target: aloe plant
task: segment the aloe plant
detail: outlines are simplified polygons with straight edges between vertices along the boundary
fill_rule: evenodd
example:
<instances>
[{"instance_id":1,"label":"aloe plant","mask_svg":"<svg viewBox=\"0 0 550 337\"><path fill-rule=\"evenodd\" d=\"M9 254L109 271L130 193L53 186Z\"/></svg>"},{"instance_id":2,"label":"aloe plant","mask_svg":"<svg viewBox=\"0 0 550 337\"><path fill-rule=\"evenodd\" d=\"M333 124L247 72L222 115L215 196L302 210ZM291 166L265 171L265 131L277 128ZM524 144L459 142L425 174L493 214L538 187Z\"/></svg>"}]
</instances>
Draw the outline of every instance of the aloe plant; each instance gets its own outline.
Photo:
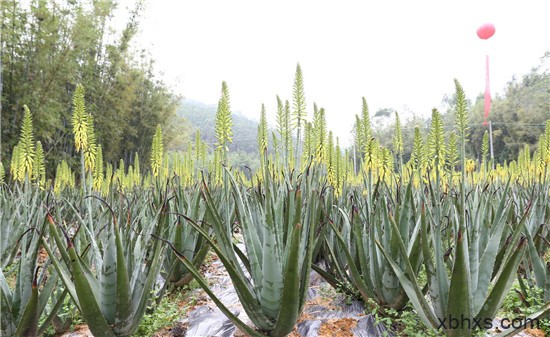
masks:
<instances>
[{"instance_id":1,"label":"aloe plant","mask_svg":"<svg viewBox=\"0 0 550 337\"><path fill-rule=\"evenodd\" d=\"M202 236L207 239L225 267L232 281L242 305L249 318L259 330L270 336L286 336L291 332L303 307L309 283L309 275L317 223L320 219L321 213L319 192L312 188L312 177L308 175L302 176L301 182L287 187L283 184L276 185L266 168L263 183L263 187L259 186L248 196L230 172L226 171L227 184L220 191L211 191L204 182L202 191L207 207L208 218L215 234L215 239L191 219L188 219ZM237 317L215 296L192 263L171 244L173 250L195 277L198 282L221 310L242 330L252 336L265 336L248 326ZM246 254L234 244L232 236L232 224L235 220L241 227ZM303 190L308 195L307 202L302 199Z\"/></svg>"},{"instance_id":2,"label":"aloe plant","mask_svg":"<svg viewBox=\"0 0 550 337\"><path fill-rule=\"evenodd\" d=\"M534 194L535 198L532 208L532 216L528 225L528 229L525 233L528 241L527 253L523 263L525 274L525 283L523 280L523 275L518 275L518 280L522 288L523 295L528 296L531 291L536 288L542 289L544 301L550 301L550 263L544 259L550 249L550 203L549 205L550 196L543 191L548 190L548 184L544 184L536 189ZM525 196L521 194L514 202L520 204Z\"/></svg>"},{"instance_id":3,"label":"aloe plant","mask_svg":"<svg viewBox=\"0 0 550 337\"><path fill-rule=\"evenodd\" d=\"M521 218L513 227L506 223L506 216L510 211L508 200L509 185L500 193L476 190L472 192L465 207L470 210L466 219L468 227L461 226L459 214L460 210L453 208L446 216L451 220L447 228L444 223L435 221L434 210L424 204L421 210L421 242L425 269L428 277L428 293L430 301L426 300L411 260L407 256L408 251L403 239L399 238L396 243L405 267L398 266L397 261L379 240L377 244L394 270L419 316L428 327L442 328L448 336L470 336L475 329L482 329L488 321L492 321L513 282L518 267L527 245L526 239L520 235L525 232L525 223L530 211L529 206L524 210ZM445 232L451 232L450 249L445 251L445 239L449 236ZM497 206L493 207L494 198L497 194L499 198ZM392 221L393 230L398 230L397 225ZM452 251L446 262L445 255Z\"/></svg>"},{"instance_id":4,"label":"aloe plant","mask_svg":"<svg viewBox=\"0 0 550 337\"><path fill-rule=\"evenodd\" d=\"M420 249L420 220L416 215L412 185L412 181L408 184L405 193L399 191L393 196L384 183L378 183L372 196L365 198L353 197L354 202L348 212L340 208L335 216L336 221L331 221L334 239L330 234L326 235L327 265L326 271L316 266L313 267L332 285L342 285L351 284L358 290L364 302L368 303L371 299L380 306L401 309L408 303L408 298L390 264L376 245L377 241L381 243L387 253L392 256L394 260L398 260L401 254L397 248L397 239L404 240L404 244L407 250L407 257L411 263L417 275L422 264L422 255ZM400 266L404 268L404 262L399 262ZM344 287L347 292L351 289Z\"/></svg>"},{"instance_id":5,"label":"aloe plant","mask_svg":"<svg viewBox=\"0 0 550 337\"><path fill-rule=\"evenodd\" d=\"M173 199L173 213L169 215L171 224L169 237L175 248L186 256L187 259L193 262L194 266L198 268L203 262L206 257L209 250L209 246L204 238L182 217L176 214L184 214L189 218L193 219L199 224L201 224L203 229L207 231L204 220L206 211L206 207L202 200L198 185L196 189L184 189L176 185L174 189L176 195ZM186 285L193 280L193 276L189 271L172 252L167 251L164 260L164 266L166 281L166 286L181 287Z\"/></svg>"},{"instance_id":6,"label":"aloe plant","mask_svg":"<svg viewBox=\"0 0 550 337\"><path fill-rule=\"evenodd\" d=\"M39 321L45 310L46 304L58 282L57 275L50 275L45 282L47 273L45 269L37 264L38 252L41 246L41 239L44 233L45 221L43 220L16 241L21 241L19 248L20 258L15 266L16 278L15 286L11 288L2 267L0 270L0 331L2 336L32 337L40 334L51 321L56 312L55 308L51 310L39 327ZM41 291L37 290L41 285Z\"/></svg>"},{"instance_id":7,"label":"aloe plant","mask_svg":"<svg viewBox=\"0 0 550 337\"><path fill-rule=\"evenodd\" d=\"M168 205L165 198L158 197L152 208L144 207L135 215L129 212L125 214L119 202L119 215L106 203L109 216L107 225L103 227L99 234L97 246L91 245L87 247L93 254L101 256L92 266L78 252L74 244L75 240L70 238L61 225L57 225L52 215L48 214L50 232L60 255L55 254L47 241L43 240L45 246L60 277L93 334L97 336L130 336L135 332L151 298L151 291L162 266L163 246L157 240L150 241L151 234L165 235L168 224ZM119 219L127 220L119 225ZM85 235L80 230L76 235ZM66 245L61 239L65 235Z\"/></svg>"}]
</instances>

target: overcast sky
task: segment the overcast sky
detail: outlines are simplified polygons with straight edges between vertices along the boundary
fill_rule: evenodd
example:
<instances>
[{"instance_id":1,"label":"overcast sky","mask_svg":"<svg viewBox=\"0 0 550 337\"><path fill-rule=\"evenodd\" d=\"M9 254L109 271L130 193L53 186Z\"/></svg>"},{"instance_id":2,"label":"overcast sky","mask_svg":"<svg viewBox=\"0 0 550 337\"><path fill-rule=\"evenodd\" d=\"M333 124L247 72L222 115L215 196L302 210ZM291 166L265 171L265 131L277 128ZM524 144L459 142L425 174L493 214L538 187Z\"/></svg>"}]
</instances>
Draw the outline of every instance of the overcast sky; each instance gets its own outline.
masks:
<instances>
[{"instance_id":1,"label":"overcast sky","mask_svg":"<svg viewBox=\"0 0 550 337\"><path fill-rule=\"evenodd\" d=\"M361 96L366 98L372 115L380 108L392 108L403 114L428 115L433 107L440 107L443 96L454 92L454 77L461 82L469 98L474 98L485 89L485 55L489 53L492 93L500 92L513 75L521 76L538 64L541 56L550 49L550 0L496 1L469 0L453 1L268 1L204 1L148 0L138 44L148 49L167 82L186 98L214 104L219 100L222 80L228 82L232 109L258 120L262 102L266 105L269 122L274 125L276 95L291 101L294 72L299 61L303 71L306 98L310 114L314 103L326 109L328 125L343 142L347 143L355 115L361 112ZM487 22L494 23L497 33L489 40L480 40L476 34L477 27Z\"/></svg>"}]
</instances>

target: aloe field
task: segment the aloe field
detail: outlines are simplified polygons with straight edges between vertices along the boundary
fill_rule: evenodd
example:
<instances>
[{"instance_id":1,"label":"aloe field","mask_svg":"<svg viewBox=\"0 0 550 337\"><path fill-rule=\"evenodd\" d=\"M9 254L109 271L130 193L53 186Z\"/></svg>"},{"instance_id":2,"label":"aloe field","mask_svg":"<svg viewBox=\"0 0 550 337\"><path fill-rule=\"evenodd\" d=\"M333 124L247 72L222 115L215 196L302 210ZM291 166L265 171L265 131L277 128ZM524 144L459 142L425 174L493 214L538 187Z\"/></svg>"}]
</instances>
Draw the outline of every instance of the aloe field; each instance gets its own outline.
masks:
<instances>
[{"instance_id":1,"label":"aloe field","mask_svg":"<svg viewBox=\"0 0 550 337\"><path fill-rule=\"evenodd\" d=\"M296 75L292 108L278 99L277 120L279 127L271 139L264 109L259 123L257 145L261 164L257 170L230 166L231 118L229 92L224 81L216 118L217 147L209 154L199 132L183 153L166 151L160 125L151 141L149 167L139 167L140 160L114 163L103 161L103 150L94 133L94 120L86 108L84 85L78 85L73 93L72 124L76 160L58 162L50 178L45 167L46 154L33 132L33 113L25 106L19 139L9 163L0 163L0 248L1 336L50 336L70 330L69 312L88 325L94 336L135 336L145 315L158 309L157 304L170 294L187 291L185 286L194 281L244 334L251 336L286 336L292 333L303 312L312 271L318 274L339 293L362 301L367 311L391 319L404 313L412 314L423 327L420 335L475 336L492 329L492 335L511 336L526 328L545 330L550 307L550 119L534 151L525 146L516 160L501 164L490 159L488 135L482 140L480 158L468 158L465 148L469 140L469 115L462 86L455 80L454 131L446 138L441 114L434 108L428 133L415 129L411 159L404 161L402 131L397 115L392 148L383 147L373 135L366 101L354 127L358 146L355 156L341 146L328 129L323 109L314 108L312 121L307 120L300 70ZM200 266L215 258L220 260L252 325L242 322L214 293ZM493 322L513 313L513 323L494 331ZM503 314L505 302L520 303ZM393 335L406 334L388 325Z\"/></svg>"}]
</instances>

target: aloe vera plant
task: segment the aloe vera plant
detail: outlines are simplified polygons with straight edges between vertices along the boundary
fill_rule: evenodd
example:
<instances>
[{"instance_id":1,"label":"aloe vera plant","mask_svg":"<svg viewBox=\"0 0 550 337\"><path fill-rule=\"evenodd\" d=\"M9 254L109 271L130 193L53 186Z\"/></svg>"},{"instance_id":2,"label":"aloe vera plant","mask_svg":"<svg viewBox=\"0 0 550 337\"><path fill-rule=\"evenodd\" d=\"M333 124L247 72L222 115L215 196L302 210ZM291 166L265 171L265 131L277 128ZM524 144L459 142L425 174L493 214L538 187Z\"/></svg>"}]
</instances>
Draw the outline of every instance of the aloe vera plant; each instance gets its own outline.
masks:
<instances>
[{"instance_id":1,"label":"aloe vera plant","mask_svg":"<svg viewBox=\"0 0 550 337\"><path fill-rule=\"evenodd\" d=\"M421 210L421 239L424 265L428 279L428 293L430 301L426 300L411 260L407 256L407 250L403 240L399 238L396 243L402 258L405 262L405 268L399 266L395 259L378 240L377 243L394 270L417 312L426 325L430 327L443 329L448 336L470 336L475 329L483 329L495 316L515 278L516 272L527 245L526 239L522 235L525 231L525 223L531 208L524 209L520 220L513 226L506 223L506 216L509 212L508 193L508 184L500 194L477 190L472 192L465 207L474 212L468 212L466 220L469 226L462 226L459 220L459 210L453 210L447 215L450 220L449 228L444 228L443 223L434 221L434 210L424 205ZM449 235L444 232L450 233L450 248L445 250L446 239ZM493 207L495 195L499 198L497 206ZM445 262L446 252L453 251ZM399 230L393 221L394 230Z\"/></svg>"},{"instance_id":2,"label":"aloe vera plant","mask_svg":"<svg viewBox=\"0 0 550 337\"><path fill-rule=\"evenodd\" d=\"M243 331L252 336L286 336L292 331L304 304L309 282L309 275L317 223L320 219L321 213L319 192L313 188L313 178L308 175L302 176L301 182L290 186L275 184L266 168L262 187L258 186L249 196L227 170L226 173L227 183L222 190L212 191L204 183L202 191L207 207L208 218L213 228L215 239L191 219L188 219L204 238L208 240L229 274L241 303L249 318L262 333L249 327L237 317L215 296L192 263L171 245L176 254L193 274L198 282L221 310ZM232 222L237 221L241 229L246 253L233 243L232 232ZM302 192L307 193L307 202L302 199Z\"/></svg>"},{"instance_id":3,"label":"aloe vera plant","mask_svg":"<svg viewBox=\"0 0 550 337\"><path fill-rule=\"evenodd\" d=\"M108 223L99 233L97 251L93 253L102 257L93 265L89 265L79 252L61 225L57 225L52 215L48 214L50 232L60 255L55 254L47 241L43 240L45 247L52 258L52 262L71 296L94 336L131 336L137 328L151 298L151 292L161 268L164 245L155 240L150 240L151 235L165 235L168 222L168 208L165 197L156 199L155 207L144 207L134 216L130 213L125 214L119 207L119 216L116 216L110 205L106 204L109 216ZM127 215L126 221L119 225L120 215ZM94 246L90 245L87 249L94 250ZM75 235L84 235L85 232L79 232ZM61 239L65 235L66 243Z\"/></svg>"},{"instance_id":4,"label":"aloe vera plant","mask_svg":"<svg viewBox=\"0 0 550 337\"><path fill-rule=\"evenodd\" d=\"M19 186L15 185L12 190L4 189L0 196L1 209L0 212L0 246L2 248L0 252L0 268L5 269L12 263L19 250L21 241L17 239L22 237L24 232L29 229L29 224L40 223L44 217L44 211L41 207L42 200L45 198L45 193L36 187L32 188L24 189Z\"/></svg>"},{"instance_id":5,"label":"aloe vera plant","mask_svg":"<svg viewBox=\"0 0 550 337\"><path fill-rule=\"evenodd\" d=\"M420 219L415 216L415 208L412 185L412 181L407 185L405 193L399 192L393 196L384 183L378 183L372 196L363 199L356 197L349 213L340 208L336 217L337 221L331 221L332 228L335 238L331 239L330 235L326 235L327 242L326 249L328 250L327 271L320 268L314 267L332 285L350 283L358 290L364 302L374 300L379 306L401 309L408 303L408 297L391 265L384 257L381 250L376 246L376 241L380 242L386 252L395 260L403 260L399 258L401 253L397 247L397 240L403 240L406 248L406 255L417 275L422 264L422 256L420 248ZM404 262L399 262L400 267L404 268Z\"/></svg>"},{"instance_id":6,"label":"aloe vera plant","mask_svg":"<svg viewBox=\"0 0 550 337\"><path fill-rule=\"evenodd\" d=\"M0 331L2 336L32 337L40 335L39 331L43 331L55 314L55 309L50 311L48 315L39 327L39 321L45 310L46 304L50 296L57 285L57 275L50 275L45 282L46 274L45 269L37 264L38 252L41 246L41 239L44 233L45 221L41 222L33 230L29 231L18 240L13 241L21 241L19 250L20 256L17 265L13 266L16 270L16 278L15 287L11 288L2 267L0 270ZM41 285L41 291L37 290Z\"/></svg>"},{"instance_id":7,"label":"aloe vera plant","mask_svg":"<svg viewBox=\"0 0 550 337\"><path fill-rule=\"evenodd\" d=\"M182 217L176 214L184 214L189 218L193 219L207 231L204 220L206 211L206 207L202 200L198 185L196 189L184 189L180 186L175 186L174 190L175 194L173 200L173 213L169 215L171 224L169 237L175 248L184 254L188 260L192 261L197 268L202 264L209 250L209 246L204 238ZM172 252L167 251L164 260L164 269L166 272L167 286L180 287L187 285L194 278L189 271Z\"/></svg>"}]
</instances>

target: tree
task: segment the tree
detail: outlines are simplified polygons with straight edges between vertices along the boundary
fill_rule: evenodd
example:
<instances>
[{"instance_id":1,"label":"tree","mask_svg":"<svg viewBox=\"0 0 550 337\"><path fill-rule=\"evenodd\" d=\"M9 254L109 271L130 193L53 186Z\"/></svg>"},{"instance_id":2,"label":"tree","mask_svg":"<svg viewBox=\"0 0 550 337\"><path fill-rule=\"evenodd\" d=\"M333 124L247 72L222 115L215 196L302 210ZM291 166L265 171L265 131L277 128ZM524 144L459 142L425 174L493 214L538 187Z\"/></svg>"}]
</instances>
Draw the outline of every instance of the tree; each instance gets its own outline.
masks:
<instances>
[{"instance_id":1,"label":"tree","mask_svg":"<svg viewBox=\"0 0 550 337\"><path fill-rule=\"evenodd\" d=\"M81 1L63 0L3 0L0 4L2 30L0 52L2 71L0 129L0 154L2 158L10 154L16 142L24 103L33 111L35 137L41 141L47 160L59 162L65 158L71 166L77 163L74 155L76 151L71 125L71 99L79 83L86 87L85 98L87 111L95 123L94 133L98 143L109 141L109 146L103 149L106 162L112 162L122 157L131 162L134 153L139 152L143 158L149 158L150 142L157 124L167 125L174 114L178 99L163 83L155 78L152 63L146 53L136 54L131 47L131 42L137 31L142 8L141 1L137 1L124 29L112 33L116 1L108 0ZM165 139L170 140L173 135L168 131Z\"/></svg>"}]
</instances>

